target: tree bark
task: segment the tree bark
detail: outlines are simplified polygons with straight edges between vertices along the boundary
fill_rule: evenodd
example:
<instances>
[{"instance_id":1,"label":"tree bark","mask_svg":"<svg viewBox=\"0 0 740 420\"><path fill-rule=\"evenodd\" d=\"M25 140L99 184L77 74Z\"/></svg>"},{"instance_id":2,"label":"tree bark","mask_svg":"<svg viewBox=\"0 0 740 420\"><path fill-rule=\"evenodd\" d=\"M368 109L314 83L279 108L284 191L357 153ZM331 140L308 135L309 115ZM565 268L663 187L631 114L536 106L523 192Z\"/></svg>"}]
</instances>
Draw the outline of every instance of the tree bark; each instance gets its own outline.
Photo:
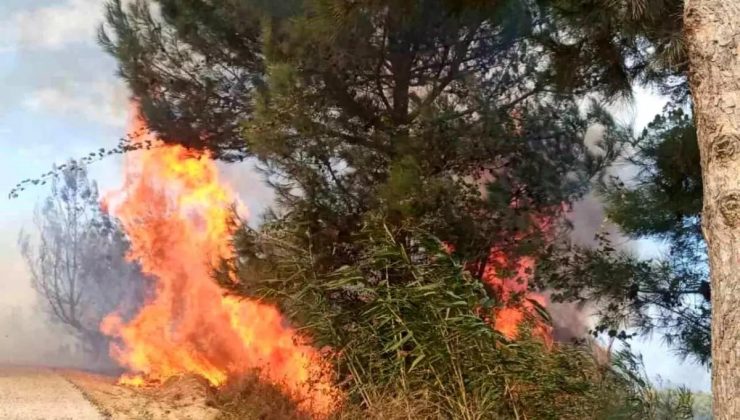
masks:
<instances>
[{"instance_id":1,"label":"tree bark","mask_svg":"<svg viewBox=\"0 0 740 420\"><path fill-rule=\"evenodd\" d=\"M689 78L701 156L704 201L702 215L703 232L708 246L711 275L712 303L712 385L714 418L718 420L740 419L740 108L740 0L685 0L684 24L689 60Z\"/></svg>"}]
</instances>

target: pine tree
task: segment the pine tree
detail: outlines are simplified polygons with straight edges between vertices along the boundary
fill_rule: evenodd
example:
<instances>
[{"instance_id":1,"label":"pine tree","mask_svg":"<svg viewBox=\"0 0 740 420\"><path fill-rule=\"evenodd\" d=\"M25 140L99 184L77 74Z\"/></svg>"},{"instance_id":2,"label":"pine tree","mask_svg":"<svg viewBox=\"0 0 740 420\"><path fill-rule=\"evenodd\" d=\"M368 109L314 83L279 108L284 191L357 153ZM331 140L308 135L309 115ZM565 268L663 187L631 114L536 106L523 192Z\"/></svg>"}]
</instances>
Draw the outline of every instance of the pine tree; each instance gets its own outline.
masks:
<instances>
[{"instance_id":1,"label":"pine tree","mask_svg":"<svg viewBox=\"0 0 740 420\"><path fill-rule=\"evenodd\" d=\"M583 118L573 97L557 93L549 69L540 62L545 50L535 39L544 35L536 15L518 2L474 3L461 6L439 0L386 2L305 1L268 6L260 2L157 1L162 20L153 17L146 2L138 2L126 12L117 1L109 5L108 18L111 29L100 34L104 45L114 54L151 127L170 141L209 150L225 161L256 156L279 195L279 207L310 232L312 249L327 257L327 265L335 267L352 261L356 252L350 236L359 229L366 214L380 209L393 223L411 220L430 227L433 233L451 244L464 260L483 262L494 244L518 254L532 253L541 239L535 221L560 215L564 206L584 194L590 180L614 154L622 132L611 130L603 143L605 153L591 154L581 141L588 126L596 121L614 129L606 113L594 112Z\"/></svg>"},{"instance_id":2,"label":"pine tree","mask_svg":"<svg viewBox=\"0 0 740 420\"><path fill-rule=\"evenodd\" d=\"M109 339L98 330L101 320L113 310L127 316L133 312L146 293L148 285L137 264L126 260L129 243L117 222L100 208L97 184L88 178L87 168L75 161L69 161L59 166L62 174L53 178L49 194L38 206L34 219L36 230L31 234L22 231L19 237L19 247L29 272L30 282L50 320L63 327L81 343L92 368L110 368L114 364L108 357Z\"/></svg>"},{"instance_id":3,"label":"pine tree","mask_svg":"<svg viewBox=\"0 0 740 420\"><path fill-rule=\"evenodd\" d=\"M603 202L607 219L618 226L623 234L633 239L651 239L666 250L660 257L646 261L617 250L609 237L600 233L595 249L569 248L571 259L557 259L540 265L547 284L557 289L555 299L601 302L601 320L594 331L608 331L612 335L627 336L623 329L631 329L638 334L660 334L680 355L710 364L710 338L711 294L708 271L706 246L701 231L702 185L700 163L696 131L689 113L671 103L662 114L658 115L628 147L623 158L627 169L620 175L611 175L598 185L597 192Z\"/></svg>"},{"instance_id":4,"label":"pine tree","mask_svg":"<svg viewBox=\"0 0 740 420\"><path fill-rule=\"evenodd\" d=\"M737 34L735 23L740 16L738 3L715 0L670 0L653 2L637 0L623 2L554 0L546 2L557 13L565 27L566 39L579 39L598 53L612 58L602 68L602 72L631 77L610 77L608 85L625 87L624 81L652 81L668 91L678 88L691 98L701 165L703 196L701 216L702 229L708 250L713 302L712 340L714 413L717 418L734 418L740 415L739 390L734 380L737 362L734 356L740 337L732 319L737 315L737 295L733 290L740 281L734 268L738 247L736 228L738 168L737 164L738 120L734 104L737 100L736 80L739 68L736 51ZM588 69L588 65L579 68Z\"/></svg>"},{"instance_id":5,"label":"pine tree","mask_svg":"<svg viewBox=\"0 0 740 420\"><path fill-rule=\"evenodd\" d=\"M735 355L740 344L740 331L735 320L740 314L738 302L740 298L736 290L740 282L740 274L736 268L740 244L737 232L740 218L738 211L740 180L740 165L737 153L740 141L740 116L734 104L740 99L737 81L740 76L740 60L737 56L737 43L739 39L736 24L740 18L740 6L735 2L725 2L714 0L688 1L685 11L685 34L688 48L690 85L692 94L701 160L704 195L702 226L708 248L713 296L712 340L714 416L719 419L730 419L740 417L740 386L735 379L740 365Z\"/></svg>"},{"instance_id":6,"label":"pine tree","mask_svg":"<svg viewBox=\"0 0 740 420\"><path fill-rule=\"evenodd\" d=\"M680 108L674 109L671 106L648 125L636 142L634 151L628 161L635 166L636 175L623 180L615 180L605 185L602 192L605 199L607 216L628 235L635 238L651 238L667 245L667 253L657 265L663 270L654 270L652 276L635 277L636 281L631 286L635 292L624 297L632 303L632 310L652 311L654 316L644 315L642 325L644 332L661 328L669 342L674 344L680 353L706 363L710 360L710 339L711 295L708 272L707 250L701 230L702 192L701 168L696 133L691 117Z\"/></svg>"},{"instance_id":7,"label":"pine tree","mask_svg":"<svg viewBox=\"0 0 740 420\"><path fill-rule=\"evenodd\" d=\"M603 391L632 398L629 382L606 380L614 371L598 366L580 350L565 346L550 350L525 334L520 345L510 343L481 321L481 310L501 304L501 295L480 280L486 272L495 271L499 277L515 277L518 259L544 256L569 204L583 196L593 179L613 160L628 137L596 104L584 113L550 65L552 29L541 8L516 1L490 2L427 0L336 1L314 0L280 2L248 1L161 0L149 2L139 1L125 9L118 0L108 3L108 26L101 31L101 42L115 57L149 124L165 140L210 152L226 162L256 157L279 200L259 232L249 232L236 242L238 259L225 261L220 273L232 280L220 282L232 292L265 298L281 305L291 320L305 327L320 343L344 350L336 362L350 394L370 407L368 392L389 392L409 396L431 393L433 405L449 415L466 406L460 401L473 396L476 402L509 401L500 414L510 416L523 409L536 417L594 417ZM510 355L512 384L502 383L483 366ZM606 127L599 151L593 153L583 142L586 130L596 122ZM443 243L452 251L446 258L458 266L441 269L435 260ZM476 355L464 367L455 360L474 347ZM367 388L361 379L378 378L378 386ZM508 258L489 259L493 247Z\"/></svg>"}]
</instances>

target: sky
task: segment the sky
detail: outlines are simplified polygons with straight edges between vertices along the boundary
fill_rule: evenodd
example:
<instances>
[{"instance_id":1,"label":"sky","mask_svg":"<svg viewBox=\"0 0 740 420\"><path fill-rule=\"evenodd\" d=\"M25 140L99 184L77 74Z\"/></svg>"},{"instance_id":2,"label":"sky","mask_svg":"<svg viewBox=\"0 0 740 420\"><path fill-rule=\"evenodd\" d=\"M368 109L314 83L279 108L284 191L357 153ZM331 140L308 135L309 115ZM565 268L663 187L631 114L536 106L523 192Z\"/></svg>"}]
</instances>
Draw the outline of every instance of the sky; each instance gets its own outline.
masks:
<instances>
[{"instance_id":1,"label":"sky","mask_svg":"<svg viewBox=\"0 0 740 420\"><path fill-rule=\"evenodd\" d=\"M0 363L5 349L13 348L17 354L48 339L60 336L41 319L32 317L37 304L16 244L20 229L32 230L34 205L49 192L42 188L26 190L18 199L9 200L6 195L16 183L23 179L36 177L69 158L84 156L101 147L112 148L124 134L129 113L128 91L116 75L116 62L96 44L96 31L102 20L103 0L1 0L0 5L0 84L3 90L0 102L0 324L9 311L20 311L31 318L22 332L0 325ZM681 363L658 339L636 342L634 347L643 353L648 371L652 378L660 377L674 385L684 385L696 390L709 390L709 376L707 370L689 362ZM270 201L270 192L250 165L222 166L224 176L238 192L254 215ZM623 105L616 110L621 120L634 123L635 129L643 127L661 110L664 100L647 92L639 91L633 105ZM102 190L114 188L120 180L121 158L109 158L89 167L90 176L99 182ZM636 252L652 256L658 247L654 243L642 242L634 246Z\"/></svg>"}]
</instances>

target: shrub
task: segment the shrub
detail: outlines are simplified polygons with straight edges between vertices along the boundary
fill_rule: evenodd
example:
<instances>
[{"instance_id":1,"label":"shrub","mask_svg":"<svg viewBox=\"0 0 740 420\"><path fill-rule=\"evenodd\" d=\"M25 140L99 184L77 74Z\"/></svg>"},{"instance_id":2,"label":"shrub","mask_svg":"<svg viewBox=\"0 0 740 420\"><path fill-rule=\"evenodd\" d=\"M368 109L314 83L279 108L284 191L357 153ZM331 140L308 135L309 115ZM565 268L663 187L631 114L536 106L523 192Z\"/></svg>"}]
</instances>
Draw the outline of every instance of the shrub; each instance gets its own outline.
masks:
<instances>
[{"instance_id":1,"label":"shrub","mask_svg":"<svg viewBox=\"0 0 740 420\"><path fill-rule=\"evenodd\" d=\"M238 257L224 264L218 272L221 283L232 291L269 300L277 304L294 324L303 328L319 347L330 346L338 383L348 396L344 409L336 415L340 418L459 418L463 419L508 418L564 419L607 418L639 418L646 408L639 386L634 385L635 375L629 375L629 366L618 369L599 363L586 345L546 344L528 332L531 322L523 323L519 340L509 342L479 315L481 309L498 304L486 292L482 283L467 272L463 264L446 253L441 243L422 230L406 227L391 229L379 219L368 222L357 238L363 250L354 264L323 274L312 257L311 249L300 248L294 240L301 231L277 222L264 226L259 232L245 228L237 234L235 244Z\"/></svg>"}]
</instances>

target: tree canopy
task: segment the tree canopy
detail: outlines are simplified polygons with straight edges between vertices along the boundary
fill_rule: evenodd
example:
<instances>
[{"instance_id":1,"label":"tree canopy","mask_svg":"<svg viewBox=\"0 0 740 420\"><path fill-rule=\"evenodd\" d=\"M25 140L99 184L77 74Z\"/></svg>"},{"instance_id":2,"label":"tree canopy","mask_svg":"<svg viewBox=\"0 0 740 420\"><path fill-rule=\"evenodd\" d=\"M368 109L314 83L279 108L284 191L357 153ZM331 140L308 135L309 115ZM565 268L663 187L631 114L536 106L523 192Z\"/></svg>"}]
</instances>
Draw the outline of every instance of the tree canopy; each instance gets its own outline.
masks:
<instances>
[{"instance_id":1,"label":"tree canopy","mask_svg":"<svg viewBox=\"0 0 740 420\"><path fill-rule=\"evenodd\" d=\"M164 142L183 145L229 163L253 158L278 197L257 230L235 219L234 256L215 268L215 278L229 293L267 300L280 306L286 317L313 337L317 345L332 347L338 382L365 415L400 398L416 401L416 415L474 418L480 416L559 418L689 417L690 399L686 391L654 393L639 372L639 363L626 351L605 362L597 357L601 347L549 342L549 316L537 292L548 291L549 300L597 302L601 317L594 332L625 340L627 327L647 334L658 329L682 354L710 363L710 292L705 243L701 235L703 186L697 133L689 105L688 62L682 33L684 0L594 0L481 1L473 0L222 0L109 0L99 42L115 57L148 125ZM12 198L28 184L52 179L52 195L39 215L41 244L35 253L26 236L20 241L37 286L55 317L95 341L97 311L83 307L83 293L98 293L109 270L136 269L127 263L107 266L98 255L104 251L122 258L127 243L113 221L96 206L98 195L80 165L72 162L35 180L25 180L10 193ZM666 244L666 258L645 261L616 249L607 236L598 235L596 248L571 245L564 214L596 184L608 217L630 238L652 238ZM637 137L615 122L601 104L628 97L638 83L670 96L671 104ZM497 316L513 306L527 309L514 338L500 331ZM115 150L93 152L82 162L152 146L123 141ZM58 265L70 266L69 245L83 267L58 276ZM621 159L630 164L630 172L608 177L610 166ZM586 144L586 132L597 125L603 133L595 144ZM140 292L138 288L105 290L112 296Z\"/></svg>"},{"instance_id":2,"label":"tree canopy","mask_svg":"<svg viewBox=\"0 0 740 420\"><path fill-rule=\"evenodd\" d=\"M625 256L617 256L609 243L600 256L608 260L618 259L630 275L614 277L625 281L597 285L592 282L591 297L611 300L610 310L606 311L606 323L623 324L625 317L630 320L626 325L637 326L644 334L658 330L683 355L692 357L704 363L710 362L710 337L711 299L706 245L701 231L703 188L699 149L688 81L688 55L684 30L684 0L651 1L631 0L625 2L553 0L541 3L551 11L563 35L553 42L556 60L557 73L568 75L565 79L573 82L571 88L600 92L604 97L629 96L634 86L641 85L667 96L670 102L624 151L624 162L628 164L627 171L601 184L600 190L609 220L617 224L623 233L632 238L649 238L666 245L667 253L650 264ZM601 75L596 81L578 75Z\"/></svg>"},{"instance_id":3,"label":"tree canopy","mask_svg":"<svg viewBox=\"0 0 740 420\"><path fill-rule=\"evenodd\" d=\"M115 0L107 6L108 26L100 29L100 42L119 59L121 75L129 82L150 123L166 140L205 150L226 161L260 158L268 181L279 191L280 205L275 210L310 229L312 245L330 246L334 266L356 255L348 238L360 227L365 216L379 210L396 222L409 219L422 223L445 240L482 275L491 261L485 257L494 245L518 257L536 250L546 227L589 187L589 181L618 156L622 144L631 143L627 159L640 168L636 186L619 181L602 184L610 216L629 236L669 239L673 262L642 263L605 245L599 252L582 252L564 243L545 252L576 255L554 280L547 272L537 286L560 288L556 298L609 300L599 331L637 325L644 333L660 327L681 352L708 362L709 287L703 267L703 243L697 232L701 215L695 207L700 188L690 119L681 113L688 98L685 53L680 37L682 2L595 3L557 0L524 5L513 1L484 6L476 2L386 3L295 2L278 6L248 1L229 2L217 6L201 1L136 1L127 8ZM585 115L577 110L580 94L597 92L606 99L625 94L634 83L648 84L673 95L670 110L634 141L597 106ZM594 122L606 126L606 134L596 152L577 141ZM130 143L124 138L116 149L91 153L83 162L152 146ZM613 268L583 282L569 283L573 276L605 263ZM53 170L37 180L24 180L10 192L13 198L30 183L45 183L57 173ZM408 61L408 74L396 75L401 57ZM398 115L396 101L405 102L406 117ZM319 46L323 52L320 60L308 52ZM403 20L387 18L399 10L405 12ZM676 135L683 138L680 149L672 148ZM496 271L512 269L494 261ZM360 56L370 66L354 66ZM563 283L562 272L570 272L570 280ZM662 308L658 317L652 316L655 305ZM531 177L544 171L555 176Z\"/></svg>"},{"instance_id":4,"label":"tree canopy","mask_svg":"<svg viewBox=\"0 0 740 420\"><path fill-rule=\"evenodd\" d=\"M316 249L331 250L333 264L344 264L356 253L349 238L358 229L365 214L379 209L396 221L412 219L429 226L442 240L455 244L455 251L468 260L484 260L493 245L512 241L516 231L537 234L532 218L560 214L563 207L585 193L589 181L613 156L623 133L609 129L600 153L591 153L582 142L586 129L596 121L615 129L607 114L595 108L585 116L572 96L560 94L552 82L551 67L542 63L547 51L536 39L544 30L535 13L517 1L457 6L447 1L413 1L356 2L306 1L270 6L254 1L224 2L218 6L204 1L157 1L159 16L154 16L150 2L138 2L126 12L118 1L108 5L109 28L101 31L102 42L119 59L121 73L130 85L151 127L168 140L211 151L215 156L229 161L250 156L260 159L268 179L278 192L281 209L308 227Z\"/></svg>"},{"instance_id":5,"label":"tree canopy","mask_svg":"<svg viewBox=\"0 0 740 420\"><path fill-rule=\"evenodd\" d=\"M506 384L477 376L485 363L501 363L498 346L507 342L478 310L522 302L535 323L547 323L547 314L522 291L506 293L483 277L520 281L535 272L521 261L539 258L562 227L563 212L587 191L591 182L615 157L628 136L596 102L584 109L577 97L560 89L550 64L551 52L543 42L550 30L541 9L517 1L456 3L442 0L353 2L308 0L270 4L258 1L172 1L137 2L125 9L118 0L108 4L108 25L101 30L101 41L114 56L150 127L166 141L206 151L226 162L255 157L279 198L260 229L237 239L235 260L224 262L222 285L233 292L272 300L322 344L340 350L337 367L352 396L369 406L371 393L384 389L398 393L427 389L451 416L462 404L445 384L462 374L461 392L488 404L505 397ZM536 383L555 379L569 357L598 369L589 357L564 356L570 349L549 349L524 331L521 339L535 343L517 357L546 357L545 365L535 368L534 359L517 361L550 379L523 376L511 380L543 400L595 396L600 382L596 376L558 385L566 394L550 394ZM593 148L584 143L585 132L596 122L605 127L603 139ZM434 255L443 243L459 266L442 268ZM455 360L471 347L480 346L479 358L461 366ZM376 387L366 388L362 381L376 379ZM379 341L357 346L372 335ZM443 389L433 388L434 376Z\"/></svg>"}]
</instances>

